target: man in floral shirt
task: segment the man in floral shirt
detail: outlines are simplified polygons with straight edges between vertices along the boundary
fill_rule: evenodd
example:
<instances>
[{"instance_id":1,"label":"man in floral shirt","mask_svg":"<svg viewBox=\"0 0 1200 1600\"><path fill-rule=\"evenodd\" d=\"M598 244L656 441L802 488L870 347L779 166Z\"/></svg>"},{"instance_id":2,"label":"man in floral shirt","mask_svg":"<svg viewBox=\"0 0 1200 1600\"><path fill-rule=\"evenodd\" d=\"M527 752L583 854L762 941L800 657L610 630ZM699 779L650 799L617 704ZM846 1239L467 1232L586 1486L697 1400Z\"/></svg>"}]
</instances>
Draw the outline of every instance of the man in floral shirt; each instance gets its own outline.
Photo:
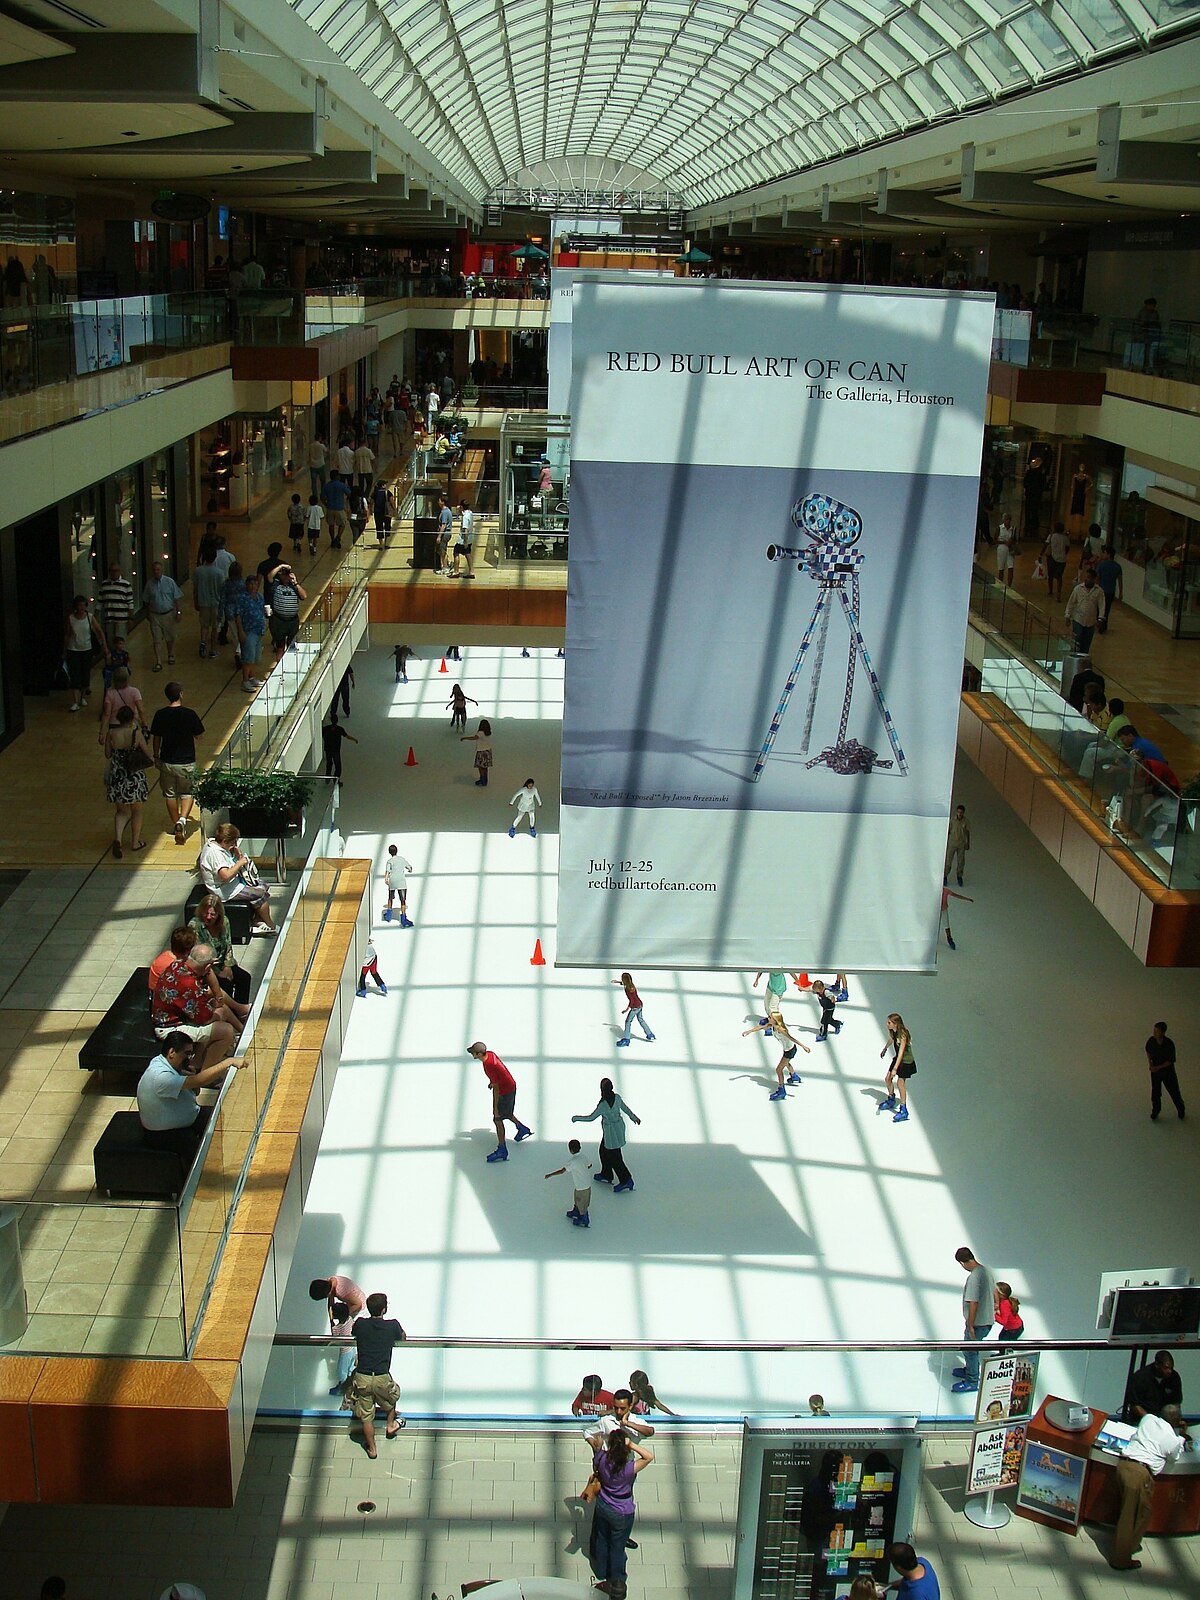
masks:
<instances>
[{"instance_id":1,"label":"man in floral shirt","mask_svg":"<svg viewBox=\"0 0 1200 1600\"><path fill-rule=\"evenodd\" d=\"M242 678L242 689L252 695L262 684L263 680L257 676L256 670L261 658L263 638L267 625L265 604L261 591L261 578L258 573L247 574L244 580L244 591L237 600L236 620L240 647Z\"/></svg>"},{"instance_id":2,"label":"man in floral shirt","mask_svg":"<svg viewBox=\"0 0 1200 1600\"><path fill-rule=\"evenodd\" d=\"M157 1038L162 1042L172 1032L182 1032L194 1042L193 1071L201 1071L206 1055L211 1051L215 1060L231 1052L240 1031L240 1024L225 1004L214 997L209 975L214 961L213 948L206 944L196 944L187 956L170 964L159 979L152 997L152 1022Z\"/></svg>"}]
</instances>

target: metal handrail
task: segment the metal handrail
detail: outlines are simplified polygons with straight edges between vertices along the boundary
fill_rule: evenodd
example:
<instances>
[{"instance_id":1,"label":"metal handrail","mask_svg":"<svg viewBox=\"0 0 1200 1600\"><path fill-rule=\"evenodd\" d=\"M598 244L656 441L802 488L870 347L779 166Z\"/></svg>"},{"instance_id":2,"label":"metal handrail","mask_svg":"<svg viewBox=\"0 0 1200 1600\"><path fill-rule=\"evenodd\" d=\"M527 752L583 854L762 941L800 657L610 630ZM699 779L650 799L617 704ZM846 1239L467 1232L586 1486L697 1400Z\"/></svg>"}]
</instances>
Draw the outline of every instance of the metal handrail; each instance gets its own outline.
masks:
<instances>
[{"instance_id":1,"label":"metal handrail","mask_svg":"<svg viewBox=\"0 0 1200 1600\"><path fill-rule=\"evenodd\" d=\"M814 1341L727 1341L535 1338L516 1339L439 1336L410 1336L403 1342L406 1349L488 1349L492 1350L635 1351L707 1353L887 1353L962 1352L964 1337L946 1340ZM1130 1351L1143 1347L1123 1339L1119 1342L1097 1337L1088 1339L1022 1339L1018 1349L1042 1352L1079 1351ZM337 1348L354 1346L352 1335L293 1334L276 1332L273 1338L274 1346L298 1348ZM1165 1348L1171 1351L1200 1350L1200 1338L1174 1339L1148 1338L1145 1347ZM1015 1348L1011 1339L970 1340L972 1350L1010 1352Z\"/></svg>"}]
</instances>

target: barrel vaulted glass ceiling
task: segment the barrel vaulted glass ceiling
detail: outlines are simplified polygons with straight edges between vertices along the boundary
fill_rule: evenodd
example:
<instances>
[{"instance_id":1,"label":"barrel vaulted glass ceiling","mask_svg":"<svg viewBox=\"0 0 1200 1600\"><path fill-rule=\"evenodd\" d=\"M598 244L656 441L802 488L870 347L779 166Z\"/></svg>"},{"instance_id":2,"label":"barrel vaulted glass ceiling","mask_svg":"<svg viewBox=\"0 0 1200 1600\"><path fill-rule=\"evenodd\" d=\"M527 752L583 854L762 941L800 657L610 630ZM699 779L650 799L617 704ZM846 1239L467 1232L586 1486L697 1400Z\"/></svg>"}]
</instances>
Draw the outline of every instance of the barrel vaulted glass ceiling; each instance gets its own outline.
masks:
<instances>
[{"instance_id":1,"label":"barrel vaulted glass ceiling","mask_svg":"<svg viewBox=\"0 0 1200 1600\"><path fill-rule=\"evenodd\" d=\"M1199 0L634 0L291 0L299 14L444 166L481 199L507 176L546 158L587 155L634 162L691 205L713 201L1041 84L1075 75L1095 63L1145 46L1200 18Z\"/></svg>"}]
</instances>

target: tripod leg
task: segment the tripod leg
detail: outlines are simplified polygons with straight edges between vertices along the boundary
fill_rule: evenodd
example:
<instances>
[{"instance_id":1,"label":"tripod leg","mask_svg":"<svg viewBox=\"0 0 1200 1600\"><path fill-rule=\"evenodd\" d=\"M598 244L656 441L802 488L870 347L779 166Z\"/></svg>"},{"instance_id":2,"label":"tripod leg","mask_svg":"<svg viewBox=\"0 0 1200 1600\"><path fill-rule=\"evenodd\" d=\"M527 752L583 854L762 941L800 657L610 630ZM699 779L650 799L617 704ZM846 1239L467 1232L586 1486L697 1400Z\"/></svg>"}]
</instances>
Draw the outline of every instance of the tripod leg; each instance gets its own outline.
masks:
<instances>
[{"instance_id":1,"label":"tripod leg","mask_svg":"<svg viewBox=\"0 0 1200 1600\"><path fill-rule=\"evenodd\" d=\"M851 606L844 592L839 589L839 596L848 621L857 650L866 671L900 773L907 776L908 766L893 723L890 711L885 700L859 626L856 609Z\"/></svg>"},{"instance_id":2,"label":"tripod leg","mask_svg":"<svg viewBox=\"0 0 1200 1600\"><path fill-rule=\"evenodd\" d=\"M817 640L816 649L810 681L810 687L800 748L801 754L807 754L810 746L815 710L820 684L831 610L827 605L823 611Z\"/></svg>"},{"instance_id":3,"label":"tripod leg","mask_svg":"<svg viewBox=\"0 0 1200 1600\"><path fill-rule=\"evenodd\" d=\"M819 619L828 606L828 592L823 588L819 594L794 662L780 697L776 710L754 766L751 781L757 781L762 772L776 738Z\"/></svg>"}]
</instances>

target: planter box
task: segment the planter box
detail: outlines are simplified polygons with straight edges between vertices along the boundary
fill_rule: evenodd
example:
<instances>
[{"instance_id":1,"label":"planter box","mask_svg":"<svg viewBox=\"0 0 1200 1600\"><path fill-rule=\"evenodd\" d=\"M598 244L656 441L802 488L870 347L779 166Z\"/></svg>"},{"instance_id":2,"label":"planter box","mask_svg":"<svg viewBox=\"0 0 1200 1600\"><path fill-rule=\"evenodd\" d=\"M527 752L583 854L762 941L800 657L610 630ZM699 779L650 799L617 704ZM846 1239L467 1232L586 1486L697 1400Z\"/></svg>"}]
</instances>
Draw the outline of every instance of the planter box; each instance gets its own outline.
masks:
<instances>
[{"instance_id":1,"label":"planter box","mask_svg":"<svg viewBox=\"0 0 1200 1600\"><path fill-rule=\"evenodd\" d=\"M303 815L293 811L276 812L258 808L229 807L229 819L239 830L243 837L270 839L296 837L303 831Z\"/></svg>"}]
</instances>

